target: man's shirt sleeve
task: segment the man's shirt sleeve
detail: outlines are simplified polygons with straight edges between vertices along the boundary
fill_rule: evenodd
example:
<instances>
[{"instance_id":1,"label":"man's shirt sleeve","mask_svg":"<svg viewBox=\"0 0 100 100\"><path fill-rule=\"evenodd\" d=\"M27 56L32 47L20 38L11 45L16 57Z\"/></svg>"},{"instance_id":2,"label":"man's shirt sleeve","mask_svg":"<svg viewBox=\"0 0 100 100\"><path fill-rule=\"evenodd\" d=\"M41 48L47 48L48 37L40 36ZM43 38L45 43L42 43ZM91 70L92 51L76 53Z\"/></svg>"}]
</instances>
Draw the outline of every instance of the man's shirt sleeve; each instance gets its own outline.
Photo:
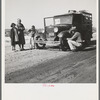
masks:
<instances>
[{"instance_id":1,"label":"man's shirt sleeve","mask_svg":"<svg viewBox=\"0 0 100 100\"><path fill-rule=\"evenodd\" d=\"M79 32L75 32L75 34L69 39L74 40L75 39L79 36Z\"/></svg>"}]
</instances>

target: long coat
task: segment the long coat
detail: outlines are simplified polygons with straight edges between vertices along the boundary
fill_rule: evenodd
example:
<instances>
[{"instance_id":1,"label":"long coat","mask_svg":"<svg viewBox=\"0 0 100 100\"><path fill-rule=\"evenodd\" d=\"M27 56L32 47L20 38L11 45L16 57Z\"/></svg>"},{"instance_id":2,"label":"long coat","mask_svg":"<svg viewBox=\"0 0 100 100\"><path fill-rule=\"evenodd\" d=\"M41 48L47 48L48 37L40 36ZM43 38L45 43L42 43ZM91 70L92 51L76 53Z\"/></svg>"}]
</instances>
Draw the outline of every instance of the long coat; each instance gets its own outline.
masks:
<instances>
[{"instance_id":1,"label":"long coat","mask_svg":"<svg viewBox=\"0 0 100 100\"><path fill-rule=\"evenodd\" d=\"M18 26L17 24L18 32L19 40L19 44L25 44L24 32L25 28L23 24L19 24Z\"/></svg>"},{"instance_id":2,"label":"long coat","mask_svg":"<svg viewBox=\"0 0 100 100\"><path fill-rule=\"evenodd\" d=\"M17 28L12 28L10 31L11 44L13 47L15 44L19 44L19 42L18 32Z\"/></svg>"}]
</instances>

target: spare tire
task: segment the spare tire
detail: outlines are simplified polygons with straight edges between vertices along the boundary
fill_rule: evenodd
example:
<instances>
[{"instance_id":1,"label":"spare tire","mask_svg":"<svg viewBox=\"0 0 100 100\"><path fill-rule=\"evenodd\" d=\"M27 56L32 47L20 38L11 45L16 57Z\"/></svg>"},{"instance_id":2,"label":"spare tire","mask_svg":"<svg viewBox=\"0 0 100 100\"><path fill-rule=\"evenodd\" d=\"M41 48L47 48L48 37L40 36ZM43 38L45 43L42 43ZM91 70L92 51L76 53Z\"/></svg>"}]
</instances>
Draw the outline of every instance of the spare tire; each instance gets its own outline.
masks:
<instances>
[{"instance_id":1,"label":"spare tire","mask_svg":"<svg viewBox=\"0 0 100 100\"><path fill-rule=\"evenodd\" d=\"M35 39L35 46L37 49L41 49L45 48L46 44L42 42L44 41L42 37L41 36L37 36ZM38 41L39 41L39 42L38 43Z\"/></svg>"}]
</instances>

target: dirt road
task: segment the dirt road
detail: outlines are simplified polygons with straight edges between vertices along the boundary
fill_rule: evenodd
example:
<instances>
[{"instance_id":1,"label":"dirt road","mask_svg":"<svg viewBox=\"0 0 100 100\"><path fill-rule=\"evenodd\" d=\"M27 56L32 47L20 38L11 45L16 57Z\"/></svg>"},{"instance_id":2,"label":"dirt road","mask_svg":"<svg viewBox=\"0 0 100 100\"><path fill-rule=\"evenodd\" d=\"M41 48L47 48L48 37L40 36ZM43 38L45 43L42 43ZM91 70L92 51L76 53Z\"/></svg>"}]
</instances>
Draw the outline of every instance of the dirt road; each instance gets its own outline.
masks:
<instances>
[{"instance_id":1,"label":"dirt road","mask_svg":"<svg viewBox=\"0 0 100 100\"><path fill-rule=\"evenodd\" d=\"M68 52L64 52L57 50L59 49L54 49L50 48L45 50L30 50L11 52L9 49L11 48L8 46L5 48L9 51L6 51L5 64L6 68L5 69L5 82L8 83L95 83L96 81L96 47L97 46L93 45L91 47L84 50L85 51L74 52L66 51Z\"/></svg>"}]
</instances>

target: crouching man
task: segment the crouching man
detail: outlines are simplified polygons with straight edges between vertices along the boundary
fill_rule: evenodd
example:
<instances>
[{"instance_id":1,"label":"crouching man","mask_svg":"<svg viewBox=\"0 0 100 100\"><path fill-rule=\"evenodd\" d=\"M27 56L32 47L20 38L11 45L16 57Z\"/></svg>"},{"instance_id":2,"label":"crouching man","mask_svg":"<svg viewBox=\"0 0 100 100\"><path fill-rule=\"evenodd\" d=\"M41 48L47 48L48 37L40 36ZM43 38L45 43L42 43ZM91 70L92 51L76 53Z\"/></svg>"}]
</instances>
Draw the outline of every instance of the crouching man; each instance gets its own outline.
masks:
<instances>
[{"instance_id":1,"label":"crouching man","mask_svg":"<svg viewBox=\"0 0 100 100\"><path fill-rule=\"evenodd\" d=\"M82 42L81 33L77 30L76 26L73 26L70 33L73 34L71 38L67 38L68 42L68 44L70 48L71 51L77 51L79 47L80 49L82 46Z\"/></svg>"}]
</instances>

